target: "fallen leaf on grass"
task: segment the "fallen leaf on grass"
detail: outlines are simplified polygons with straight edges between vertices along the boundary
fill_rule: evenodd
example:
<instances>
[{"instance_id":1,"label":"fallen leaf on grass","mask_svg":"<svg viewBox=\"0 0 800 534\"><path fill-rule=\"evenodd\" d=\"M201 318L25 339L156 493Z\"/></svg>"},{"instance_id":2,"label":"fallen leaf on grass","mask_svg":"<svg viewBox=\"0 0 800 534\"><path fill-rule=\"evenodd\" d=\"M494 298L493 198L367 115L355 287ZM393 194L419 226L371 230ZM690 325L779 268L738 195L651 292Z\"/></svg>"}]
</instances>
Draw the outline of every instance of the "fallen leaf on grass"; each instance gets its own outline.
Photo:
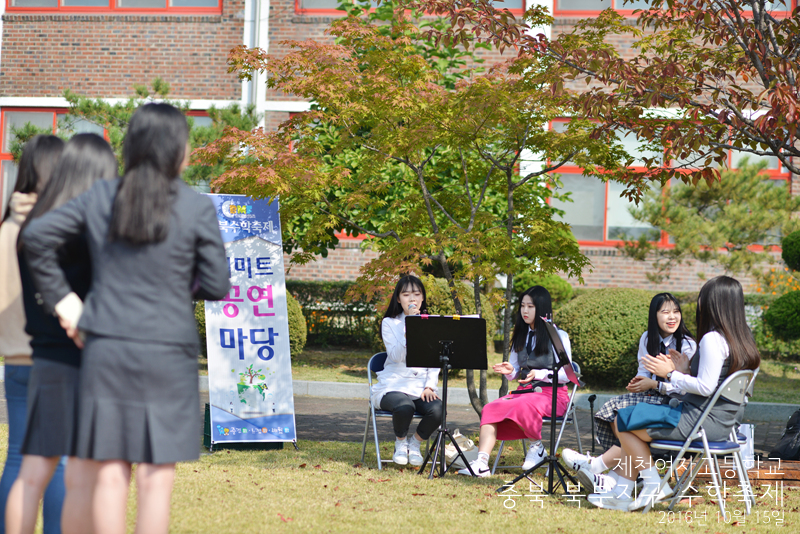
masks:
<instances>
[{"instance_id":1,"label":"fallen leaf on grass","mask_svg":"<svg viewBox=\"0 0 800 534\"><path fill-rule=\"evenodd\" d=\"M391 479L379 479L369 478L368 481L373 482L387 482Z\"/></svg>"},{"instance_id":2,"label":"fallen leaf on grass","mask_svg":"<svg viewBox=\"0 0 800 534\"><path fill-rule=\"evenodd\" d=\"M278 513L278 517L284 522L288 522L293 521L293 518L288 517L284 517L282 514Z\"/></svg>"},{"instance_id":3,"label":"fallen leaf on grass","mask_svg":"<svg viewBox=\"0 0 800 534\"><path fill-rule=\"evenodd\" d=\"M304 468L308 465L305 463L301 464L300 463L299 468Z\"/></svg>"},{"instance_id":4,"label":"fallen leaf on grass","mask_svg":"<svg viewBox=\"0 0 800 534\"><path fill-rule=\"evenodd\" d=\"M335 507L337 507L341 506L341 502L337 501L335 504Z\"/></svg>"},{"instance_id":5,"label":"fallen leaf on grass","mask_svg":"<svg viewBox=\"0 0 800 534\"><path fill-rule=\"evenodd\" d=\"M317 469L321 469L321 465L317 464L319 465L315 465L314 468Z\"/></svg>"},{"instance_id":6,"label":"fallen leaf on grass","mask_svg":"<svg viewBox=\"0 0 800 534\"><path fill-rule=\"evenodd\" d=\"M479 509L479 512L482 513L488 513L487 510L481 509Z\"/></svg>"},{"instance_id":7,"label":"fallen leaf on grass","mask_svg":"<svg viewBox=\"0 0 800 534\"><path fill-rule=\"evenodd\" d=\"M427 494L423 493L412 493L412 496L424 496Z\"/></svg>"}]
</instances>

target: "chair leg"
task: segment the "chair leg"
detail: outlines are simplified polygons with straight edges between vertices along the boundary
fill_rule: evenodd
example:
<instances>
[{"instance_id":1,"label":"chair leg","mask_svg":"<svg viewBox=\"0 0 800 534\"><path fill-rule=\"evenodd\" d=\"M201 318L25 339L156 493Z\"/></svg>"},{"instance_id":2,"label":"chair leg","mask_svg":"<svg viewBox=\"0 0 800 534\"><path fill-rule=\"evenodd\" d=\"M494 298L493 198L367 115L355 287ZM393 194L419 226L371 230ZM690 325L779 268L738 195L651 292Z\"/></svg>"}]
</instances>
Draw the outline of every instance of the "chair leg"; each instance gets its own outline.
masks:
<instances>
[{"instance_id":1,"label":"chair leg","mask_svg":"<svg viewBox=\"0 0 800 534\"><path fill-rule=\"evenodd\" d=\"M491 475L494 475L500 459L502 455L502 452L504 448L504 440L501 440L498 452L491 470Z\"/></svg>"},{"instance_id":2,"label":"chair leg","mask_svg":"<svg viewBox=\"0 0 800 534\"><path fill-rule=\"evenodd\" d=\"M577 414L573 412L573 418L572 418L574 429L576 433L578 448L580 454L583 454L583 451L581 439L580 432L578 424Z\"/></svg>"},{"instance_id":3,"label":"chair leg","mask_svg":"<svg viewBox=\"0 0 800 534\"><path fill-rule=\"evenodd\" d=\"M380 470L382 470L382 462L380 454L379 440L377 430L377 425L374 410L371 410L371 415L373 430L376 453L378 468Z\"/></svg>"},{"instance_id":4,"label":"chair leg","mask_svg":"<svg viewBox=\"0 0 800 534\"><path fill-rule=\"evenodd\" d=\"M365 457L365 453L368 433L370 421L371 410L368 410L367 416L366 418L365 427L362 445L362 450L361 461L363 464Z\"/></svg>"},{"instance_id":5,"label":"chair leg","mask_svg":"<svg viewBox=\"0 0 800 534\"><path fill-rule=\"evenodd\" d=\"M733 454L733 456L735 465L737 470L740 487L742 488L745 503L746 515L750 515L751 511L751 494L752 490L750 486L748 474L744 469L744 463L739 451Z\"/></svg>"}]
</instances>

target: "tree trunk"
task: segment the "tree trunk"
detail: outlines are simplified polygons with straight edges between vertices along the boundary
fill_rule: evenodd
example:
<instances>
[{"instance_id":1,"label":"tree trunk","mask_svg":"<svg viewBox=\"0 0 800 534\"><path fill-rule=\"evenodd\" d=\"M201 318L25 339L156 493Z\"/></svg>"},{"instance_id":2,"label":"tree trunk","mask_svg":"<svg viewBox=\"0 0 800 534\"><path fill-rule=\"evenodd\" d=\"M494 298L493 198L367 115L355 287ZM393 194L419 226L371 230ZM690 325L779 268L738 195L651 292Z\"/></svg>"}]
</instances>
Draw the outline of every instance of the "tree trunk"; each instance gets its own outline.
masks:
<instances>
[{"instance_id":1,"label":"tree trunk","mask_svg":"<svg viewBox=\"0 0 800 534\"><path fill-rule=\"evenodd\" d=\"M470 401L473 408L480 417L482 414L482 408L488 403L487 382L487 370L481 370L479 374L479 388L476 392L474 381L474 370L468 369L466 372L466 379L468 392ZM473 282L473 293L477 314L482 316L482 311L480 299L480 278L476 276Z\"/></svg>"}]
</instances>

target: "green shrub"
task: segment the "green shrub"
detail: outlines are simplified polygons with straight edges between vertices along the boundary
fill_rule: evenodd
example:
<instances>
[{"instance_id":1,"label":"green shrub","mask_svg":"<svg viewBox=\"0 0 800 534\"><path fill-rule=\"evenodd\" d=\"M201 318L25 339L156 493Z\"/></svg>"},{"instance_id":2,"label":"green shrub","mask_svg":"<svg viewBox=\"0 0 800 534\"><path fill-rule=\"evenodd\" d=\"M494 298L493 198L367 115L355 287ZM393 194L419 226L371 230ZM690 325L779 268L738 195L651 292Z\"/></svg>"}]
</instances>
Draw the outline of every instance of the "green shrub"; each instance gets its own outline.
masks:
<instances>
[{"instance_id":1,"label":"green shrub","mask_svg":"<svg viewBox=\"0 0 800 534\"><path fill-rule=\"evenodd\" d=\"M798 230L789 234L782 239L782 258L783 260L789 268L795 271L800 271L800 230Z\"/></svg>"},{"instance_id":2,"label":"green shrub","mask_svg":"<svg viewBox=\"0 0 800 534\"><path fill-rule=\"evenodd\" d=\"M548 274L544 274L540 272L531 271L517 274L513 276L513 283L515 296L515 300L518 295L530 287L538 285L546 288L550 294L553 302L554 309L556 309L570 300L573 295L573 288L568 282L556 274L552 273Z\"/></svg>"},{"instance_id":3,"label":"green shrub","mask_svg":"<svg viewBox=\"0 0 800 534\"><path fill-rule=\"evenodd\" d=\"M694 339L696 339L697 331L696 315L697 307L696 300L681 305L682 317L685 325Z\"/></svg>"},{"instance_id":4,"label":"green shrub","mask_svg":"<svg viewBox=\"0 0 800 534\"><path fill-rule=\"evenodd\" d=\"M295 297L301 306L306 320L308 336L307 343L314 345L331 345L372 346L377 333L375 322L376 309L373 304L362 300L350 302L345 294L354 283L348 281L334 282L286 281L287 291Z\"/></svg>"},{"instance_id":5,"label":"green shrub","mask_svg":"<svg viewBox=\"0 0 800 534\"><path fill-rule=\"evenodd\" d=\"M292 295L287 292L287 308L288 314L290 351L292 355L301 353L305 346L307 334L305 320L300 305ZM200 340L200 352L202 356L207 357L206 332L204 301L196 301L195 308L195 317L198 333Z\"/></svg>"},{"instance_id":6,"label":"green shrub","mask_svg":"<svg viewBox=\"0 0 800 534\"><path fill-rule=\"evenodd\" d=\"M774 301L765 312L764 317L766 323L778 337L784 340L800 339L800 291L792 291L785 294Z\"/></svg>"},{"instance_id":7,"label":"green shrub","mask_svg":"<svg viewBox=\"0 0 800 534\"><path fill-rule=\"evenodd\" d=\"M307 329L306 320L301 307L297 300L287 291L286 295L287 299L287 305L290 345L290 352L292 356L301 354L306 344L307 336Z\"/></svg>"},{"instance_id":8,"label":"green shrub","mask_svg":"<svg viewBox=\"0 0 800 534\"><path fill-rule=\"evenodd\" d=\"M556 324L569 334L574 360L580 364L584 380L588 383L604 388L624 387L636 373L638 344L640 337L647 327L649 304L654 293L646 291L633 289L610 288L587 292L577 297L561 308L555 318Z\"/></svg>"}]
</instances>

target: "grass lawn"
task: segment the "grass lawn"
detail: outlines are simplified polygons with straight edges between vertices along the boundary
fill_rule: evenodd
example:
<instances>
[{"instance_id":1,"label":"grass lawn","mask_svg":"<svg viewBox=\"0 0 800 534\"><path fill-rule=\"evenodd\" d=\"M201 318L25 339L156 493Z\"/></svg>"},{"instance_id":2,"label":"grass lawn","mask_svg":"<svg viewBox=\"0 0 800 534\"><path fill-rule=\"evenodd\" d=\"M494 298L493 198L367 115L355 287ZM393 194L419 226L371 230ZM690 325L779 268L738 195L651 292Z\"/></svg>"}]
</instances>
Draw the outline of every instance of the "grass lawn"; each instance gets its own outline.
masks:
<instances>
[{"instance_id":1,"label":"grass lawn","mask_svg":"<svg viewBox=\"0 0 800 534\"><path fill-rule=\"evenodd\" d=\"M718 508L707 499L678 506L672 517L660 508L646 515L594 509L583 498L572 501L562 496L541 498L541 502L534 502L528 483L516 485L516 497L500 496L493 491L511 477L507 474L481 479L447 475L444 479L429 480L412 470L389 467L381 471L358 464L360 449L358 443L301 441L297 452L289 444L284 450L262 451L220 451L202 456L198 462L178 464L172 506L171 533L237 534L279 532L414 533L433 530L450 533L508 532L640 534L646 532L741 532L745 529L761 533L791 532L800 527L800 490L783 487L783 506L761 497L752 515L743 520L738 516L727 523L717 517ZM0 428L0 460L4 460L8 426ZM135 517L135 488L129 502L130 524ZM741 510L739 503L731 499L728 510ZM775 526L773 512L785 521L782 526Z\"/></svg>"},{"instance_id":2,"label":"grass lawn","mask_svg":"<svg viewBox=\"0 0 800 534\"><path fill-rule=\"evenodd\" d=\"M346 347L306 347L303 353L293 359L292 368L292 377L297 380L344 382L357 383L366 383L366 367L372 352L368 350ZM755 387L754 401L800 404L800 364L764 360ZM490 371L487 380L489 389L498 390L501 382L499 375ZM626 392L621 389L606 389L585 387L580 392L586 392L619 394ZM466 387L465 371L461 371L458 377L449 379L450 387ZM502 355L497 353L489 353L489 365L502 361Z\"/></svg>"}]
</instances>

